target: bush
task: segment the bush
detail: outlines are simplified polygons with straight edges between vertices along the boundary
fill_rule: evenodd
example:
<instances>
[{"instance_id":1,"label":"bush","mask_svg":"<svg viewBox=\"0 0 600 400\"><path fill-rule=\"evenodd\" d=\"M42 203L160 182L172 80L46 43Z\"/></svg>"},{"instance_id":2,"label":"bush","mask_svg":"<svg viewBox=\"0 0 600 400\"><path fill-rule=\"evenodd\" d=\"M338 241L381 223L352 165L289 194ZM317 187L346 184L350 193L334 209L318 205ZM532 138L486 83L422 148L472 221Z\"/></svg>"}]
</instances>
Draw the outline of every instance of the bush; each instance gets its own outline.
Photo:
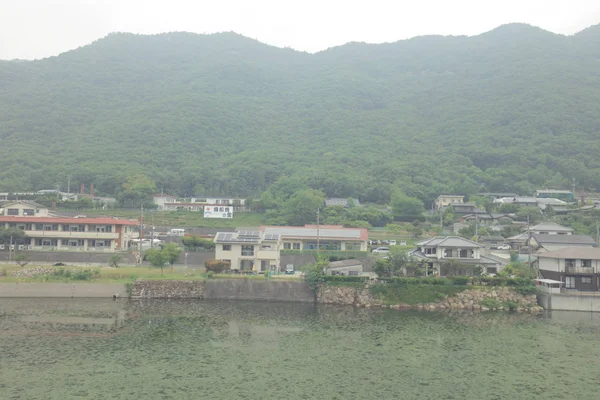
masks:
<instances>
[{"instance_id":1,"label":"bush","mask_svg":"<svg viewBox=\"0 0 600 400\"><path fill-rule=\"evenodd\" d=\"M490 309L496 309L501 307L502 305L502 303L496 299L491 298L487 298L479 302L479 305L486 307Z\"/></svg>"},{"instance_id":2,"label":"bush","mask_svg":"<svg viewBox=\"0 0 600 400\"><path fill-rule=\"evenodd\" d=\"M504 307L507 309L512 310L510 311L515 310L519 307L519 303L517 302L510 301L506 301L505 303L504 301Z\"/></svg>"},{"instance_id":3,"label":"bush","mask_svg":"<svg viewBox=\"0 0 600 400\"><path fill-rule=\"evenodd\" d=\"M452 282L452 284L456 286L460 286L467 285L467 284L469 281L469 277L463 276L459 276L451 278Z\"/></svg>"},{"instance_id":4,"label":"bush","mask_svg":"<svg viewBox=\"0 0 600 400\"><path fill-rule=\"evenodd\" d=\"M529 295L533 295L538 293L538 288L532 285L528 285L530 286L519 286L514 288L515 291L520 294L525 296Z\"/></svg>"},{"instance_id":5,"label":"bush","mask_svg":"<svg viewBox=\"0 0 600 400\"><path fill-rule=\"evenodd\" d=\"M394 277L388 278L379 279L390 284L402 286L403 285L451 285L452 283L449 279L445 278L425 277Z\"/></svg>"},{"instance_id":6,"label":"bush","mask_svg":"<svg viewBox=\"0 0 600 400\"><path fill-rule=\"evenodd\" d=\"M206 275L207 279L213 279L214 277L214 272L212 271L208 271Z\"/></svg>"},{"instance_id":7,"label":"bush","mask_svg":"<svg viewBox=\"0 0 600 400\"><path fill-rule=\"evenodd\" d=\"M324 275L322 278L323 282L366 282L367 278L368 277L356 276L351 276L331 275Z\"/></svg>"}]
</instances>

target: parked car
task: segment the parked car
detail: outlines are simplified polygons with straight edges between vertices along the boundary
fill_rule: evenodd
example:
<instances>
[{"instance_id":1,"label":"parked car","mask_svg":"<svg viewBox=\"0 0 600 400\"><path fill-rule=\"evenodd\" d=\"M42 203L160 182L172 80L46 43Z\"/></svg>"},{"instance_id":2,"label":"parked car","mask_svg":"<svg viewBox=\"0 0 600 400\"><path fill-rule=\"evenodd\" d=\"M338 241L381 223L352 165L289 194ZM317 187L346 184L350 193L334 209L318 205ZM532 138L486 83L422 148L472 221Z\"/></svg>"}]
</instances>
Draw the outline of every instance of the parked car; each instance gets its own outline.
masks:
<instances>
[{"instance_id":1,"label":"parked car","mask_svg":"<svg viewBox=\"0 0 600 400\"><path fill-rule=\"evenodd\" d=\"M389 243L390 246L395 246L397 245L397 241L395 240L390 240Z\"/></svg>"},{"instance_id":2,"label":"parked car","mask_svg":"<svg viewBox=\"0 0 600 400\"><path fill-rule=\"evenodd\" d=\"M401 246L406 246L407 244L408 243L404 240L403 239L400 243Z\"/></svg>"},{"instance_id":3,"label":"parked car","mask_svg":"<svg viewBox=\"0 0 600 400\"><path fill-rule=\"evenodd\" d=\"M372 251L372 254L379 255L387 255L389 252L389 248L387 247L378 247Z\"/></svg>"},{"instance_id":4,"label":"parked car","mask_svg":"<svg viewBox=\"0 0 600 400\"><path fill-rule=\"evenodd\" d=\"M390 244L388 240L382 240L381 243L383 245L388 245Z\"/></svg>"},{"instance_id":5,"label":"parked car","mask_svg":"<svg viewBox=\"0 0 600 400\"><path fill-rule=\"evenodd\" d=\"M291 274L291 275L295 274L295 269L294 264L287 264L285 270L285 274Z\"/></svg>"},{"instance_id":6,"label":"parked car","mask_svg":"<svg viewBox=\"0 0 600 400\"><path fill-rule=\"evenodd\" d=\"M508 244L504 244L497 246L497 249L500 250L510 250L511 248L512 247Z\"/></svg>"}]
</instances>

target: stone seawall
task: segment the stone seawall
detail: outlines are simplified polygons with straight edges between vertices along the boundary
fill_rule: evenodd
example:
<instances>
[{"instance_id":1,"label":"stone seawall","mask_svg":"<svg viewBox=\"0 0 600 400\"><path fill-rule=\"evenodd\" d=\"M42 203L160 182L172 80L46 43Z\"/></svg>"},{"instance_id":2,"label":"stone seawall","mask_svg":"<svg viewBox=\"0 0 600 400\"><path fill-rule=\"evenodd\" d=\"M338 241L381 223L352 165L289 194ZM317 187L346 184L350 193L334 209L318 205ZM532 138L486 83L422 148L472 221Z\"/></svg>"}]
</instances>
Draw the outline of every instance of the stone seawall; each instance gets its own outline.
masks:
<instances>
[{"instance_id":1,"label":"stone seawall","mask_svg":"<svg viewBox=\"0 0 600 400\"><path fill-rule=\"evenodd\" d=\"M127 292L125 284L76 283L0 283L0 298L113 298L113 296L122 297L127 297Z\"/></svg>"},{"instance_id":2,"label":"stone seawall","mask_svg":"<svg viewBox=\"0 0 600 400\"><path fill-rule=\"evenodd\" d=\"M537 312L541 309L537 305L536 295L523 295L518 293L513 289L505 287L475 288L467 289L458 293L454 296L444 298L432 303L408 304L407 303L387 304L382 300L375 297L371 292L368 286L360 287L321 285L316 301L321 304L329 304L352 305L358 307L380 307L398 309L437 310L477 310L486 311L491 309L502 310L511 308L517 311Z\"/></svg>"},{"instance_id":3,"label":"stone seawall","mask_svg":"<svg viewBox=\"0 0 600 400\"><path fill-rule=\"evenodd\" d=\"M131 298L140 298L151 299L166 298L189 299L200 299L204 298L204 281L200 280L190 280L186 281L176 280L171 281L167 280L137 280L132 284L131 293Z\"/></svg>"},{"instance_id":4,"label":"stone seawall","mask_svg":"<svg viewBox=\"0 0 600 400\"><path fill-rule=\"evenodd\" d=\"M245 279L209 279L207 280L174 281L144 280L139 280L132 283L131 298L178 298L183 299L187 298L221 300L253 300L314 303L314 293L304 281L288 281Z\"/></svg>"}]
</instances>

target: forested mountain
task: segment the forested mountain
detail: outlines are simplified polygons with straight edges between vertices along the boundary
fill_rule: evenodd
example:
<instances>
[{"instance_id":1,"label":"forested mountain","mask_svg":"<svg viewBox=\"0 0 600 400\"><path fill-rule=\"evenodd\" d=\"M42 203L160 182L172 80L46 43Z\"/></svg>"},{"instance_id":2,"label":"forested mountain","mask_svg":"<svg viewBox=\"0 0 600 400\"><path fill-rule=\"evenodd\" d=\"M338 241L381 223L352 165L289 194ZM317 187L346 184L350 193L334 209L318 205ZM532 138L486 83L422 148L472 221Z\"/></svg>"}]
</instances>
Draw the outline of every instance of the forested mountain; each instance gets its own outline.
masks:
<instances>
[{"instance_id":1,"label":"forested mountain","mask_svg":"<svg viewBox=\"0 0 600 400\"><path fill-rule=\"evenodd\" d=\"M116 194L129 177L143 173L166 192L181 195L221 194L247 196L259 194L280 177L296 177L331 196L358 198L362 201L387 202L394 187L429 204L440 193L472 193L483 190L528 193L539 187L568 188L574 178L579 188L600 189L600 25L567 37L522 24L510 24L475 37L426 36L387 44L352 43L314 54L272 47L233 33L206 35L175 33L147 36L119 33L58 56L35 61L0 61L0 192L65 187L69 176L73 185L94 183L98 193Z\"/></svg>"}]
</instances>

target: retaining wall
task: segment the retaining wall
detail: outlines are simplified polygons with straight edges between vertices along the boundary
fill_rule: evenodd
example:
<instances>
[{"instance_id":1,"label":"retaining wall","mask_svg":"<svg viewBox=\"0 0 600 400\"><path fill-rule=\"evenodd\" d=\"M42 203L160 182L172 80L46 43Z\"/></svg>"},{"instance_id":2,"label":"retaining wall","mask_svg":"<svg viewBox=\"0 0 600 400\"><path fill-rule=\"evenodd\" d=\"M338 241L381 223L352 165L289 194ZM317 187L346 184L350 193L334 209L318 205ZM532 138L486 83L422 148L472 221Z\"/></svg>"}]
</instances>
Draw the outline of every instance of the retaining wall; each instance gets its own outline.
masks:
<instances>
[{"instance_id":1,"label":"retaining wall","mask_svg":"<svg viewBox=\"0 0 600 400\"><path fill-rule=\"evenodd\" d=\"M123 297L128 297L125 284L107 284L85 283L77 283L73 284L67 283L0 283L0 298L22 297L23 298L112 298L114 294Z\"/></svg>"},{"instance_id":2,"label":"retaining wall","mask_svg":"<svg viewBox=\"0 0 600 400\"><path fill-rule=\"evenodd\" d=\"M542 293L538 294L538 304L547 310L568 311L600 312L600 294L579 292L580 293L568 293L554 294L550 295L546 293Z\"/></svg>"}]
</instances>

